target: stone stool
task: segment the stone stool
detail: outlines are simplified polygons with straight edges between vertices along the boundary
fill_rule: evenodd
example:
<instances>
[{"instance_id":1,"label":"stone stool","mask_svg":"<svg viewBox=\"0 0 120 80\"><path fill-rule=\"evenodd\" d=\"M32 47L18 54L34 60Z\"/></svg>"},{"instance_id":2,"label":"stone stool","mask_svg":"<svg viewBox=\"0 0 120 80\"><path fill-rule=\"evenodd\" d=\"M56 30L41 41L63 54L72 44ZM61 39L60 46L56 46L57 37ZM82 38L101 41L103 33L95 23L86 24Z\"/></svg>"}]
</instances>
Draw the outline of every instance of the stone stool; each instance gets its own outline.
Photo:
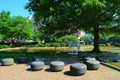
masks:
<instances>
[{"instance_id":1,"label":"stone stool","mask_svg":"<svg viewBox=\"0 0 120 80\"><path fill-rule=\"evenodd\" d=\"M94 57L85 57L83 59L85 64L87 62L85 61L92 60L96 60L96 58Z\"/></svg>"},{"instance_id":2,"label":"stone stool","mask_svg":"<svg viewBox=\"0 0 120 80\"><path fill-rule=\"evenodd\" d=\"M41 61L41 57L39 56L33 56L32 59L32 61Z\"/></svg>"},{"instance_id":3,"label":"stone stool","mask_svg":"<svg viewBox=\"0 0 120 80\"><path fill-rule=\"evenodd\" d=\"M100 66L100 62L96 60L88 60L87 62L86 60L87 69L92 70L97 70Z\"/></svg>"},{"instance_id":4,"label":"stone stool","mask_svg":"<svg viewBox=\"0 0 120 80\"><path fill-rule=\"evenodd\" d=\"M1 60L2 65L5 66L13 65L14 63L14 59L12 58L5 58Z\"/></svg>"},{"instance_id":5,"label":"stone stool","mask_svg":"<svg viewBox=\"0 0 120 80\"><path fill-rule=\"evenodd\" d=\"M87 66L85 64L81 63L74 63L70 65L70 72L74 75L81 75L85 74L87 70Z\"/></svg>"},{"instance_id":6,"label":"stone stool","mask_svg":"<svg viewBox=\"0 0 120 80\"><path fill-rule=\"evenodd\" d=\"M42 61L35 61L31 62L31 70L35 71L43 69L44 65L44 62Z\"/></svg>"},{"instance_id":7,"label":"stone stool","mask_svg":"<svg viewBox=\"0 0 120 80\"><path fill-rule=\"evenodd\" d=\"M1 57L0 60L0 66L2 65L2 61L1 63L2 59Z\"/></svg>"},{"instance_id":8,"label":"stone stool","mask_svg":"<svg viewBox=\"0 0 120 80\"><path fill-rule=\"evenodd\" d=\"M63 70L65 65L63 61L52 61L50 64L50 70L53 71L57 72L58 71L62 71Z\"/></svg>"},{"instance_id":9,"label":"stone stool","mask_svg":"<svg viewBox=\"0 0 120 80\"><path fill-rule=\"evenodd\" d=\"M22 56L18 58L18 63L27 63L29 61L28 57Z\"/></svg>"}]
</instances>

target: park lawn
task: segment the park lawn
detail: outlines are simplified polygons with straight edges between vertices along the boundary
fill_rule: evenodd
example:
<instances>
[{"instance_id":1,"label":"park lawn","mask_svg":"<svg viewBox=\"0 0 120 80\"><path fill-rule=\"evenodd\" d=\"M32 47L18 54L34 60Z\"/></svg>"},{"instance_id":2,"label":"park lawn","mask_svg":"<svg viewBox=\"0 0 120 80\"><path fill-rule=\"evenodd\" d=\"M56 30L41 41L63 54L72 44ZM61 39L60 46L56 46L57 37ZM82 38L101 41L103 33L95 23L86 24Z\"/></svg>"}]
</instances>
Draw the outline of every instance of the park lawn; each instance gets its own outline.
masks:
<instances>
[{"instance_id":1,"label":"park lawn","mask_svg":"<svg viewBox=\"0 0 120 80\"><path fill-rule=\"evenodd\" d=\"M102 51L107 51L113 53L120 53L120 47L110 46L101 46L100 49Z\"/></svg>"},{"instance_id":2,"label":"park lawn","mask_svg":"<svg viewBox=\"0 0 120 80\"><path fill-rule=\"evenodd\" d=\"M74 51L78 50L77 49L76 47L68 48L70 47L33 47L27 48L15 47L17 48L12 48L0 49L0 52L22 52L20 51L24 49L28 52L34 52L45 51L49 51L47 52L51 51L55 51L68 52L69 50ZM100 50L103 51L107 51L113 53L120 53L120 47L116 47L112 46L111 47L107 46L100 46ZM84 51L92 51L93 50L93 46L83 46L79 48L81 49L79 50Z\"/></svg>"},{"instance_id":3,"label":"park lawn","mask_svg":"<svg viewBox=\"0 0 120 80\"><path fill-rule=\"evenodd\" d=\"M117 67L120 68L120 62L106 62L109 64Z\"/></svg>"},{"instance_id":4,"label":"park lawn","mask_svg":"<svg viewBox=\"0 0 120 80\"><path fill-rule=\"evenodd\" d=\"M24 49L28 52L33 52L46 51L59 51L68 52L66 51L70 50L76 51L78 49L75 47L70 48L68 47L37 47L25 48L18 47L14 48L10 48L0 49L0 52L20 52Z\"/></svg>"},{"instance_id":5,"label":"park lawn","mask_svg":"<svg viewBox=\"0 0 120 80\"><path fill-rule=\"evenodd\" d=\"M57 56L61 57L59 56L63 57L61 56L67 57L71 56L65 52L57 52L51 51L49 52L43 51L39 52L31 52L33 53L29 52L24 53L20 52L0 52L0 58L12 58L16 59L21 56L26 56L30 58L34 56L38 56L46 58L57 57Z\"/></svg>"},{"instance_id":6,"label":"park lawn","mask_svg":"<svg viewBox=\"0 0 120 80\"><path fill-rule=\"evenodd\" d=\"M78 49L74 47L73 48L63 47L55 47L57 48L53 47L35 47L27 48L15 47L17 48L12 48L0 49L0 58L11 57L16 59L20 56L26 56L30 57L35 56L50 57L54 57L56 52L57 57L58 56L65 56L63 57L68 56L70 55L66 54L67 52L68 54L68 50L71 49L74 51L75 51ZM105 46L102 46L100 47L101 51L108 51L112 53L120 53L120 47L112 47L114 46L109 47ZM82 51L91 51L93 48L93 46L83 46L79 49ZM120 68L120 63L110 62L107 63L110 64L116 66Z\"/></svg>"}]
</instances>

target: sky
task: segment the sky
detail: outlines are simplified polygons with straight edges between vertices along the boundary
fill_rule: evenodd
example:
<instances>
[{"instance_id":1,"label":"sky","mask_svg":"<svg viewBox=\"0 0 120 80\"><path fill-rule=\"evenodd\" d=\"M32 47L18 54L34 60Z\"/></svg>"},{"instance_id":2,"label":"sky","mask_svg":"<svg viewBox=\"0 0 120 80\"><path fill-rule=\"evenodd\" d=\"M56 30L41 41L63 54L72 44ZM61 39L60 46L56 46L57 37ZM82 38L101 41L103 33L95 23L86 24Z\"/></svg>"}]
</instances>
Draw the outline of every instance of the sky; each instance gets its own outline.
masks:
<instances>
[{"instance_id":1,"label":"sky","mask_svg":"<svg viewBox=\"0 0 120 80\"><path fill-rule=\"evenodd\" d=\"M3 11L1 10L10 11L12 17L13 16L18 16L19 15L25 17L29 17L31 14L25 9L24 8L25 4L28 3L29 0L0 0L0 12Z\"/></svg>"}]
</instances>

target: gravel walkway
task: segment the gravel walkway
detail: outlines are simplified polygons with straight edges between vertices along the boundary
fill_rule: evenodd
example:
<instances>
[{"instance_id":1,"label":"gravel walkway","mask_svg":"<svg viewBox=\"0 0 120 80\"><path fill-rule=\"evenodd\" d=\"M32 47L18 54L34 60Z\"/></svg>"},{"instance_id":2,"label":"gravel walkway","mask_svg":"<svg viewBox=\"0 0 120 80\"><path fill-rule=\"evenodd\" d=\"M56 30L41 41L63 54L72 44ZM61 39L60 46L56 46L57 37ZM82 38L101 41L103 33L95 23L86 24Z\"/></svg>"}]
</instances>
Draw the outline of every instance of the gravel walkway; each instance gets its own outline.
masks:
<instances>
[{"instance_id":1,"label":"gravel walkway","mask_svg":"<svg viewBox=\"0 0 120 80\"><path fill-rule=\"evenodd\" d=\"M15 64L11 66L0 66L0 80L120 80L120 72L117 71L102 65L101 64L100 69L96 70L87 70L87 73L85 75L79 76L74 76L70 75L69 70L69 66L71 65L67 64L65 67L63 71L59 72L53 72L49 71L49 67L50 66L46 65L43 70L39 71L30 71L30 66L25 64Z\"/></svg>"}]
</instances>

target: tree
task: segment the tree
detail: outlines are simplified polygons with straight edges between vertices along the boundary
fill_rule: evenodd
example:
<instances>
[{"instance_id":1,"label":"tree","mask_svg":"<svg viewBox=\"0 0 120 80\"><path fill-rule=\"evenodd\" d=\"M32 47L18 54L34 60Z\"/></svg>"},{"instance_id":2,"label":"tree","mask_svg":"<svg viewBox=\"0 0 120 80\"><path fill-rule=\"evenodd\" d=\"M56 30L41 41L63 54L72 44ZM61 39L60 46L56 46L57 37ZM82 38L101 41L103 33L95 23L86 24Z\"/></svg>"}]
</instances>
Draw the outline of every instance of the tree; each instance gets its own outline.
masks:
<instances>
[{"instance_id":1,"label":"tree","mask_svg":"<svg viewBox=\"0 0 120 80\"><path fill-rule=\"evenodd\" d=\"M2 35L3 39L3 40L15 38L16 39L23 38L27 39L31 39L33 35L33 32L34 28L31 21L27 18L25 18L21 16L16 16L12 17L10 16L10 12L8 12L2 11L0 14L0 34Z\"/></svg>"},{"instance_id":2,"label":"tree","mask_svg":"<svg viewBox=\"0 0 120 80\"><path fill-rule=\"evenodd\" d=\"M58 40L57 41L62 44L64 44L65 47L67 45L68 46L70 42L75 43L79 42L78 41L78 38L74 35L68 35L58 38Z\"/></svg>"},{"instance_id":3,"label":"tree","mask_svg":"<svg viewBox=\"0 0 120 80\"><path fill-rule=\"evenodd\" d=\"M85 41L86 44L91 44L92 43L92 39L88 36L83 36L79 39Z\"/></svg>"},{"instance_id":4,"label":"tree","mask_svg":"<svg viewBox=\"0 0 120 80\"><path fill-rule=\"evenodd\" d=\"M34 28L32 22L27 18L25 18L21 16L14 16L16 17L12 17L12 22L9 28L9 32L8 30L9 34L7 36L12 38L12 37L16 38L20 38L31 39L33 35L33 32Z\"/></svg>"},{"instance_id":5,"label":"tree","mask_svg":"<svg viewBox=\"0 0 120 80\"><path fill-rule=\"evenodd\" d=\"M10 12L6 12L3 10L0 14L0 33L2 37L2 38L6 38L5 35L8 34L10 34L6 32L9 31L9 27L11 23L12 18L10 16Z\"/></svg>"},{"instance_id":6,"label":"tree","mask_svg":"<svg viewBox=\"0 0 120 80\"><path fill-rule=\"evenodd\" d=\"M72 32L74 30L81 28L85 29L86 31L88 30L92 30L94 35L94 47L93 52L97 52L96 53L100 52L99 45L99 32L100 28L103 28L107 30L107 31L111 30L112 31L115 29L120 29L119 25L120 19L120 0L29 0L29 4L28 2L25 7L28 11L33 12L34 15L36 20L37 21L39 22L40 21L48 27L52 28L51 31L54 29L55 31L57 30L61 31L60 30L67 32L66 31ZM113 25L114 23L118 25L114 26Z\"/></svg>"}]
</instances>

